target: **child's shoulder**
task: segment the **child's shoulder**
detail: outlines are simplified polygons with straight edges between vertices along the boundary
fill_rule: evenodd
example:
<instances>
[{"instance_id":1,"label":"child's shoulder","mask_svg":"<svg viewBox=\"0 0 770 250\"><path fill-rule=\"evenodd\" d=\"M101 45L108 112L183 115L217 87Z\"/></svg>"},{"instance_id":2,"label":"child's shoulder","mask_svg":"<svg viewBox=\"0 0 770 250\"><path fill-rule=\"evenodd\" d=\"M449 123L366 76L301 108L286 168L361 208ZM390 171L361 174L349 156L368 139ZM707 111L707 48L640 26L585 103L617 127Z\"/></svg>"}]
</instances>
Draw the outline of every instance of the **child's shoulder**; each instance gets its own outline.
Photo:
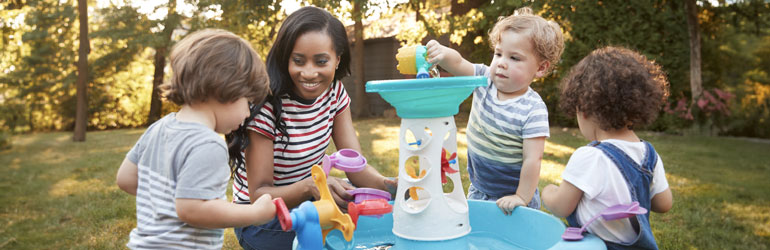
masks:
<instances>
[{"instance_id":1,"label":"child's shoulder","mask_svg":"<svg viewBox=\"0 0 770 250\"><path fill-rule=\"evenodd\" d=\"M489 77L490 75L489 66L485 64L479 63L473 63L474 72L474 76L484 76Z\"/></svg>"}]
</instances>

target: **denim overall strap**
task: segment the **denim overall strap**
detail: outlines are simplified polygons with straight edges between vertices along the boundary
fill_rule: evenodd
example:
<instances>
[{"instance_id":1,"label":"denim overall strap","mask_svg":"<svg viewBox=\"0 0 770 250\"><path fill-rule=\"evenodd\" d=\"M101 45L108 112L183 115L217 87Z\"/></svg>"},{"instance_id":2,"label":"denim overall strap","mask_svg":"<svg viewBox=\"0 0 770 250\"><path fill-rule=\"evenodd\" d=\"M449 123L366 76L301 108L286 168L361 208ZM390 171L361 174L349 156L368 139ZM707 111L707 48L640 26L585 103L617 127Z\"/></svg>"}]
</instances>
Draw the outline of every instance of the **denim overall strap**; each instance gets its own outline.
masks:
<instances>
[{"instance_id":1,"label":"denim overall strap","mask_svg":"<svg viewBox=\"0 0 770 250\"><path fill-rule=\"evenodd\" d=\"M651 199L650 188L653 176L652 173L658 160L657 155L651 144L643 141L646 147L646 154L641 166L636 163L623 151L610 143L596 143L588 144L602 150L604 154L612 160L623 176L629 188L631 195L632 201L638 201L642 207L648 210L647 214L637 216L631 220L632 225L639 230L637 238L632 243L624 244L604 241L607 245L608 249L658 249L656 242L652 233L649 221L649 213L651 205Z\"/></svg>"}]
</instances>

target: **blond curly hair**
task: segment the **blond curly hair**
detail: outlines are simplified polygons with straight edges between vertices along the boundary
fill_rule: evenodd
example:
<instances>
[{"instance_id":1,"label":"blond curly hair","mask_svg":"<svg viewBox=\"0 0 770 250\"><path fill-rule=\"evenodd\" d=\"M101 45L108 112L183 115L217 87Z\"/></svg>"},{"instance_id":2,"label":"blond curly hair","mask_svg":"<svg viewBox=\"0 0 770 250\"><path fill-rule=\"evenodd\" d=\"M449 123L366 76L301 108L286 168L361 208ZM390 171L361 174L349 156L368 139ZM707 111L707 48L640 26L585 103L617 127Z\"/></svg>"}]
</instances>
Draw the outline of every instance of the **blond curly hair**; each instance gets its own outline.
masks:
<instances>
[{"instance_id":1,"label":"blond curly hair","mask_svg":"<svg viewBox=\"0 0 770 250\"><path fill-rule=\"evenodd\" d=\"M489 33L489 40L492 50L500 43L501 39L502 33L506 31L512 31L516 33L528 35L531 39L535 51L540 60L545 60L549 62L549 70L553 68L558 62L564 49L564 40L561 28L558 24L552 21L548 21L540 16L533 14L533 10L527 6L516 10L512 15L505 17L501 17Z\"/></svg>"}]
</instances>

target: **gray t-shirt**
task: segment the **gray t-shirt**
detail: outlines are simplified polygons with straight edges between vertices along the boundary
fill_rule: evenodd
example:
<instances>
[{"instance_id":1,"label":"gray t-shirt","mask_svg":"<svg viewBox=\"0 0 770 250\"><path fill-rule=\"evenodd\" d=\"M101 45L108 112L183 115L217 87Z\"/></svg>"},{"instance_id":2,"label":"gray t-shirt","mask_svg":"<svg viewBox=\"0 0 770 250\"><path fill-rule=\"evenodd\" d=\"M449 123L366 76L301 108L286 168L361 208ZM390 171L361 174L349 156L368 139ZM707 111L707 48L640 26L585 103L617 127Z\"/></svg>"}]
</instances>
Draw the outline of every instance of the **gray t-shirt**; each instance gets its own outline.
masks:
<instances>
[{"instance_id":1,"label":"gray t-shirt","mask_svg":"<svg viewBox=\"0 0 770 250\"><path fill-rule=\"evenodd\" d=\"M127 155L127 159L138 166L138 184L136 200L137 227L131 231L128 247L134 249L158 248L163 249L221 249L224 229L208 229L193 227L180 220L176 212L175 199L182 198L206 200L217 199L226 199L226 190L230 175L228 160L227 147L222 137L212 130L202 124L177 121L175 113L171 113L150 126Z\"/></svg>"}]
</instances>

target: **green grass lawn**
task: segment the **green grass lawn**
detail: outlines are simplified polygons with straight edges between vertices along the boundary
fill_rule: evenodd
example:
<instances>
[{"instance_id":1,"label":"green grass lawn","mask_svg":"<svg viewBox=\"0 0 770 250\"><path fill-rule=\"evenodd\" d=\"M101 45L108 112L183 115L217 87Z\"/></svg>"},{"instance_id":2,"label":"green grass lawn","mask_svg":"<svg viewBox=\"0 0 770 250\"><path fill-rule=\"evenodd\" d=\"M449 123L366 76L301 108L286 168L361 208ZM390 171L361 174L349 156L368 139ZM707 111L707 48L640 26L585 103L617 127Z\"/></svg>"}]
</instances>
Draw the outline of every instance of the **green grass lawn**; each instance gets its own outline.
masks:
<instances>
[{"instance_id":1,"label":"green grass lawn","mask_svg":"<svg viewBox=\"0 0 770 250\"><path fill-rule=\"evenodd\" d=\"M13 136L11 149L0 152L0 249L107 249L124 248L129 232L135 225L135 205L133 197L120 191L114 183L115 174L126 153L142 133L143 128L111 131L89 132L86 143L71 142L71 133L45 133ZM664 162L668 179L674 194L674 207L669 213L651 215L653 230L661 249L767 249L770 244L770 149L770 143L735 138L679 136L642 132L639 136L653 143ZM355 122L365 157L386 176L396 176L398 163L398 119L368 119ZM572 152L578 147L587 143L575 129L551 128L541 172L541 187L549 183L559 183L561 173ZM468 180L465 170L465 122L458 119L458 144L463 186L467 191ZM237 249L238 245L231 230L227 230L224 249Z\"/></svg>"}]
</instances>

